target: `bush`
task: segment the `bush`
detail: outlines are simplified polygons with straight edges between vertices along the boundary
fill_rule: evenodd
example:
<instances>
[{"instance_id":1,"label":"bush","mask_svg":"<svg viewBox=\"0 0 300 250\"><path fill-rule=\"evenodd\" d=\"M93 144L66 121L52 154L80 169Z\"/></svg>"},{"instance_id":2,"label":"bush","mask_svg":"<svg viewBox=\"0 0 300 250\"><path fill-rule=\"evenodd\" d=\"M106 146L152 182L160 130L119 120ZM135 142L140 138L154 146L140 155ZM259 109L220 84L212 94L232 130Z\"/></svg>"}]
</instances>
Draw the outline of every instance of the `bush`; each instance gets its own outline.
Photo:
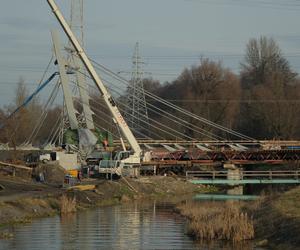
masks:
<instances>
[{"instance_id":1,"label":"bush","mask_svg":"<svg viewBox=\"0 0 300 250\"><path fill-rule=\"evenodd\" d=\"M72 198L66 197L68 196L64 194L64 196L63 194L60 200L60 210L61 214L64 214L76 212L76 197Z\"/></svg>"}]
</instances>

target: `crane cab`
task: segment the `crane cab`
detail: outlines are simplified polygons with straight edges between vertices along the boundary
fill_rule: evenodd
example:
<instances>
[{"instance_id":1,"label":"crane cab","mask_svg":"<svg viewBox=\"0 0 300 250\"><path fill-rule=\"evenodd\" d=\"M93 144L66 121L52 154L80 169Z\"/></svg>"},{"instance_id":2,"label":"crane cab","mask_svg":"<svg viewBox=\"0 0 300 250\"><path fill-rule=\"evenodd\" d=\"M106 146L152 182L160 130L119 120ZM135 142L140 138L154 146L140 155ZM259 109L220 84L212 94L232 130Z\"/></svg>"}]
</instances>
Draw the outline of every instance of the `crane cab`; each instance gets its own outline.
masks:
<instances>
[{"instance_id":1,"label":"crane cab","mask_svg":"<svg viewBox=\"0 0 300 250\"><path fill-rule=\"evenodd\" d=\"M139 176L140 168L140 160L137 160L133 153L130 151L118 151L113 154L113 159L111 160L101 160L99 163L98 170L99 174L101 174L123 176L137 177Z\"/></svg>"}]
</instances>

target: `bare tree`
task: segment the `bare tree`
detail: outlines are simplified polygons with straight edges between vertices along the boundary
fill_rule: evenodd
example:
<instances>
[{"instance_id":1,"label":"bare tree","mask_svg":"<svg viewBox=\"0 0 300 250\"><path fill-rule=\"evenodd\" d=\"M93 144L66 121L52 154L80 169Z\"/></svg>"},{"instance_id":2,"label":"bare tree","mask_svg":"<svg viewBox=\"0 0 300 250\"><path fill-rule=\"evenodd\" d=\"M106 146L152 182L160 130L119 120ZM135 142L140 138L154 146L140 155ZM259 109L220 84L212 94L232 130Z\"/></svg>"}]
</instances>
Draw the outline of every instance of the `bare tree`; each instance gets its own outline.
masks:
<instances>
[{"instance_id":1,"label":"bare tree","mask_svg":"<svg viewBox=\"0 0 300 250\"><path fill-rule=\"evenodd\" d=\"M245 58L242 64L241 79L243 88L242 95L244 100L252 100L247 103L241 104L240 130L258 139L264 139L279 138L291 139L295 137L297 133L296 128L299 123L299 106L289 102L290 99L298 99L299 87L296 78L297 74L293 72L288 62L284 57L279 47L272 38L261 37L259 40L251 39L247 45Z\"/></svg>"},{"instance_id":2,"label":"bare tree","mask_svg":"<svg viewBox=\"0 0 300 250\"><path fill-rule=\"evenodd\" d=\"M299 100L299 91L300 87L298 84L286 83L285 79L279 74L273 74L269 79L264 85L255 86L253 89L253 97L259 101L255 106L255 110L263 119L263 126L265 126L265 132L268 137L279 139L294 139L297 134L297 130L299 123L299 116L300 108L297 102L291 102L288 100Z\"/></svg>"},{"instance_id":3,"label":"bare tree","mask_svg":"<svg viewBox=\"0 0 300 250\"><path fill-rule=\"evenodd\" d=\"M191 69L185 69L179 77L174 82L164 86L160 93L163 98L168 99L175 100L176 104L184 108L193 113L206 118L214 122L224 125L228 127L235 128L236 124L236 119L239 112L240 85L238 77L229 70L224 68L220 62L215 62L208 59L201 59L200 65L191 67ZM212 131L212 128L205 125L191 118L187 118L191 124L202 127L204 129ZM185 134L192 137L200 137L191 130L184 130ZM176 129L180 129L177 126Z\"/></svg>"},{"instance_id":4,"label":"bare tree","mask_svg":"<svg viewBox=\"0 0 300 250\"><path fill-rule=\"evenodd\" d=\"M41 114L41 106L40 102L38 98L34 98L29 104L24 107L20 108L17 112L10 117L10 115L14 110L22 105L26 100L29 95L29 92L24 82L25 81L21 77L15 90L15 94L14 103L8 106L4 112L3 110L4 121L4 126L1 130L1 135L3 142L7 142L14 147L26 141L26 140L33 130L39 117Z\"/></svg>"},{"instance_id":5,"label":"bare tree","mask_svg":"<svg viewBox=\"0 0 300 250\"><path fill-rule=\"evenodd\" d=\"M245 86L256 85L265 83L270 75L275 72L281 74L287 83L292 80L297 76L291 69L288 61L284 57L281 50L273 38L262 37L259 39L250 39L246 47L246 52L244 60L241 64L242 70L241 72L242 82Z\"/></svg>"}]
</instances>

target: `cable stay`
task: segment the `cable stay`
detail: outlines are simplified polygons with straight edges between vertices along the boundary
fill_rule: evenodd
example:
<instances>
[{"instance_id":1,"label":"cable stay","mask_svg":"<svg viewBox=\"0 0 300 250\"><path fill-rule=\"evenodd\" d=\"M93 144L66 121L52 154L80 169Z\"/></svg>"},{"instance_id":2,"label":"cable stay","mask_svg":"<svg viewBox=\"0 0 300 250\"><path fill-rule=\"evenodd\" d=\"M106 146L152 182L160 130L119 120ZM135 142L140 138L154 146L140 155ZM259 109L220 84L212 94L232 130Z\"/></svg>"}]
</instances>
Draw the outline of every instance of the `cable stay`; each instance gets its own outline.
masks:
<instances>
[{"instance_id":1,"label":"cable stay","mask_svg":"<svg viewBox=\"0 0 300 250\"><path fill-rule=\"evenodd\" d=\"M149 97L163 104L168 107L176 110L184 115L197 120L204 123L209 126L213 127L220 130L224 132L235 136L242 139L247 140L256 141L253 138L246 136L235 131L222 126L208 120L204 118L198 116L171 103L166 101L159 97L149 92L145 91L145 94ZM212 132L190 123L183 119L164 110L156 106L155 106L148 102L147 105L148 110L150 110L154 113L158 114L158 112L164 113L164 117L169 116L173 117L168 119L171 121L181 125L191 130L207 137L213 140L220 141L226 139ZM92 61L96 64L101 66L97 67L97 68L107 75L108 75L114 79L119 81L127 86L129 84L127 80L114 73L108 69L94 61ZM120 89L120 87L110 81L103 79L108 84L115 87L116 89ZM119 91L119 96L123 96L122 95ZM114 89L113 92L117 92ZM135 95L133 98L137 98ZM89 77L88 75L85 76Z\"/></svg>"},{"instance_id":2,"label":"cable stay","mask_svg":"<svg viewBox=\"0 0 300 250\"><path fill-rule=\"evenodd\" d=\"M151 118L143 119L147 117L144 117L146 116L141 114L140 117L134 117L140 122L146 126L141 125L141 128L149 130L149 126L162 132L165 134L167 134L172 137L183 140L185 138L189 140L196 140L196 139L186 135L174 129L173 129L166 125L162 123L155 120L155 119ZM121 111L126 115L131 116L135 116L127 111L131 108L129 106L117 100L116 99L116 103L117 103L120 110ZM106 87L113 93L117 94L118 96L122 96L122 94L115 89L117 88L113 88L108 86ZM152 139L147 136L136 129L132 128L133 131L147 138ZM94 102L102 107L105 107L105 105L94 100ZM93 86L89 84L87 85L92 88L98 90ZM160 113L154 110L150 109L148 109L159 114L161 114ZM103 82L106 83L108 82L106 80L102 78ZM152 121L152 123L150 123L146 120ZM103 110L99 112L103 113ZM106 113L105 116L109 116ZM157 126L153 125L157 123ZM179 124L183 126L185 125L183 124ZM152 133L152 130L148 132ZM168 131L166 130L170 130L170 132ZM174 122L178 123L177 121ZM197 131L200 133L202 132ZM112 85L114 84L109 84Z\"/></svg>"},{"instance_id":3,"label":"cable stay","mask_svg":"<svg viewBox=\"0 0 300 250\"><path fill-rule=\"evenodd\" d=\"M27 97L25 101L10 114L6 119L6 121L13 117L18 111L27 106L36 95L43 89L53 80L55 76L59 74L58 72L55 72L43 83L39 86L38 87L29 97ZM5 124L1 124L0 127L0 129L4 127Z\"/></svg>"},{"instance_id":4,"label":"cable stay","mask_svg":"<svg viewBox=\"0 0 300 250\"><path fill-rule=\"evenodd\" d=\"M215 128L232 135L245 140L256 141L255 139L242 134L233 130L220 125L208 120L207 119L194 114L169 102L150 92L145 90L145 95L161 103L170 108L172 108L185 115L204 123ZM99 69L104 73L117 80L123 84L123 85L128 86L129 82L124 78L113 72L104 66L93 60L91 60L96 66Z\"/></svg>"},{"instance_id":5,"label":"cable stay","mask_svg":"<svg viewBox=\"0 0 300 250\"><path fill-rule=\"evenodd\" d=\"M152 112L159 115L162 115L162 113L166 114L168 116L163 116L172 122L181 125L181 126L189 129L197 133L205 136L213 140L218 141L223 140L225 139L211 132L196 126L180 118L149 103L147 109ZM165 130L153 125L148 122L147 123L148 127L146 128L149 129L149 126L159 130L177 139L188 138L188 140L195 140L196 142L196 139L181 133L179 131L173 130L171 133L166 131ZM104 78L102 78L103 82L105 83L107 88L112 92L116 94L120 97L122 97L122 93L120 92L115 89L119 89L117 85L111 82ZM150 121L152 121L170 130L171 128L160 122L156 121L152 118L146 118ZM119 107L121 111L126 113L120 106L126 107L124 108L128 110L129 108L127 105L117 100L116 102L119 104ZM139 118L140 121L144 124L147 122L143 119ZM89 84L89 88L90 87L94 89L97 90L95 87ZM178 134L179 133L182 137L174 135L174 132ZM88 78L91 78L87 75L84 75ZM113 86L114 88L110 87L108 86ZM133 98L137 98L135 95ZM83 74L85 73L80 72ZM151 131L148 132L152 133Z\"/></svg>"},{"instance_id":6,"label":"cable stay","mask_svg":"<svg viewBox=\"0 0 300 250\"><path fill-rule=\"evenodd\" d=\"M102 119L102 122L103 122L109 125L108 120L111 119L111 115L110 117L106 112L101 109L98 109L94 106L90 104L93 109L96 110L102 114L100 115L103 116L102 115L108 119L103 119L103 117L99 117L101 116L94 112L95 117ZM136 133L147 139L154 139L146 135L140 131L134 128L132 130ZM102 108L106 108L106 106L102 103L98 102L94 100L92 101L96 103L96 104L101 106ZM121 111L126 114L133 116L132 114L126 113L125 109L121 108L120 109ZM83 102L76 99L74 100L78 103L82 103L83 105ZM140 122L145 123L145 122L143 119L139 118L140 120ZM94 88L94 86L88 84L88 86ZM109 88L108 89L113 92L115 91ZM142 128L146 129L145 125L144 127L143 125ZM105 129L106 132L112 132L110 131L109 131ZM117 101L117 104L119 104L121 103ZM162 137L160 137L160 139L165 139ZM163 131L161 128L161 131L165 132L167 131ZM154 127L156 126L151 125ZM155 128L159 129L158 127Z\"/></svg>"}]
</instances>

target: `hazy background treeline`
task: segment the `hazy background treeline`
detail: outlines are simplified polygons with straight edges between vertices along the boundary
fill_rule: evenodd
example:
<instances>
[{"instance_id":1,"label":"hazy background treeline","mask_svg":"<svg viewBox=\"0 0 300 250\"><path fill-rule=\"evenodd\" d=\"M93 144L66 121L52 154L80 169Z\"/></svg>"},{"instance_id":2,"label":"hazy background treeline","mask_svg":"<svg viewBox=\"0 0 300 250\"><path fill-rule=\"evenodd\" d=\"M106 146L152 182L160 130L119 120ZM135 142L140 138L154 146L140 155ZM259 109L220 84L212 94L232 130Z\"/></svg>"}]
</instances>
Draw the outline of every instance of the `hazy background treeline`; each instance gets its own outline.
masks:
<instances>
[{"instance_id":1,"label":"hazy background treeline","mask_svg":"<svg viewBox=\"0 0 300 250\"><path fill-rule=\"evenodd\" d=\"M183 70L179 77L172 82L166 83L162 85L158 82L150 79L145 80L145 87L165 99L198 115L257 139L300 139L299 125L300 105L300 80L296 72L293 71L275 41L271 38L262 37L259 39L252 39L248 42L244 59L241 63L241 70L239 74L234 73L219 62L213 61L206 58L201 59L199 64ZM191 130L189 135L194 136Z\"/></svg>"},{"instance_id":2,"label":"hazy background treeline","mask_svg":"<svg viewBox=\"0 0 300 250\"><path fill-rule=\"evenodd\" d=\"M272 38L262 37L258 39L251 39L246 46L244 59L241 63L241 69L239 74L234 73L219 61L213 61L208 58L202 58L198 64L184 69L174 81L162 83L153 79L143 79L145 89L195 114L256 139L300 139L299 127L300 107L300 78L293 70L277 44ZM16 95L13 104L0 109L0 123L5 123L5 127L0 130L0 142L4 143L8 142L12 145L17 145L24 142L33 133L33 129L39 118L44 113L42 100L36 99L27 107L23 109L11 119L7 121L6 118L16 106L22 103L29 94L22 80L21 80L16 90ZM54 126L61 116L61 107L57 106L49 110L43 127L38 132L34 137L34 142L39 144L46 140ZM149 111L149 116L164 123L164 116L160 116ZM187 121L214 133L211 128L206 127L194 120ZM191 130L185 132L188 136L206 140L205 136L200 138ZM101 120L101 114L95 119L98 124L108 127ZM152 104L156 104L153 100L147 99ZM97 103L94 109L97 114Z\"/></svg>"}]
</instances>

